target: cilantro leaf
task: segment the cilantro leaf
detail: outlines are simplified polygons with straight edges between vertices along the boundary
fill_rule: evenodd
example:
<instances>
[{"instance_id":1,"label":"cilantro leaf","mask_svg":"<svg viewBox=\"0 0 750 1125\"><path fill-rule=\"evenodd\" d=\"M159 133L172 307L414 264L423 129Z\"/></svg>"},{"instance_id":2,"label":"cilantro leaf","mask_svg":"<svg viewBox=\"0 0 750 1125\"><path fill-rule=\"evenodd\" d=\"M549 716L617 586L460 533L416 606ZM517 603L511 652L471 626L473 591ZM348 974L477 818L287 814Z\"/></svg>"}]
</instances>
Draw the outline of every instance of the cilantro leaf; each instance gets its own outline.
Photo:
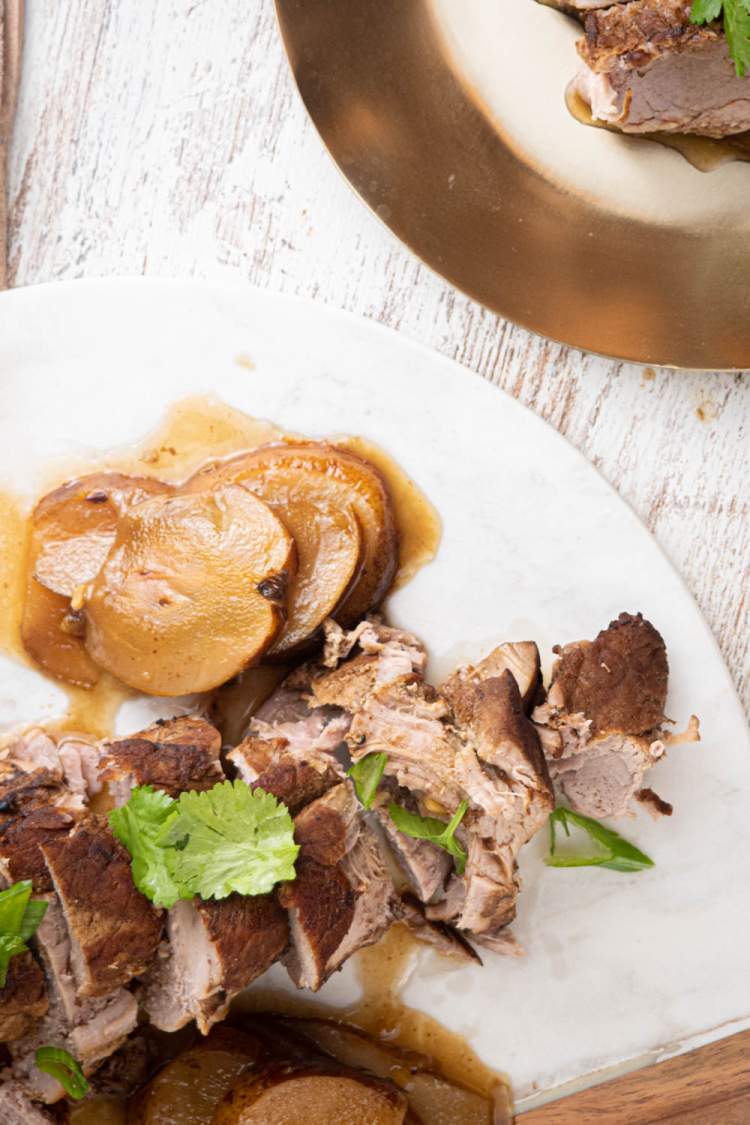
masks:
<instances>
[{"instance_id":1,"label":"cilantro leaf","mask_svg":"<svg viewBox=\"0 0 750 1125\"><path fill-rule=\"evenodd\" d=\"M37 900L30 900L27 905L20 928L20 936L24 942L28 941L38 928L47 910L48 902Z\"/></svg>"},{"instance_id":2,"label":"cilantro leaf","mask_svg":"<svg viewBox=\"0 0 750 1125\"><path fill-rule=\"evenodd\" d=\"M690 17L692 23L703 24L716 20L723 14L724 29L730 54L735 64L737 75L741 78L750 71L750 0L693 0Z\"/></svg>"},{"instance_id":3,"label":"cilantro leaf","mask_svg":"<svg viewBox=\"0 0 750 1125\"><path fill-rule=\"evenodd\" d=\"M83 1073L79 1064L67 1050L52 1046L42 1046L36 1050L35 1060L37 1068L57 1080L69 1096L75 1100L80 1100L88 1094L90 1086Z\"/></svg>"},{"instance_id":4,"label":"cilantro leaf","mask_svg":"<svg viewBox=\"0 0 750 1125\"><path fill-rule=\"evenodd\" d=\"M300 847L294 843L293 824L288 809L273 796L258 788L253 790L243 781L217 783L210 791L182 793L177 801L176 816L169 819L160 835L160 843L174 847L172 866L174 877L180 886L204 899L222 899L234 892L244 895L267 894L277 882L295 879L295 861Z\"/></svg>"},{"instance_id":5,"label":"cilantro leaf","mask_svg":"<svg viewBox=\"0 0 750 1125\"><path fill-rule=\"evenodd\" d=\"M135 886L157 906L169 908L179 899L192 897L191 893L180 886L174 877L172 869L173 849L164 848L161 843L162 834L177 816L177 802L167 794L150 786L137 786L126 805L109 812L109 820L113 833L131 854L131 869Z\"/></svg>"},{"instance_id":6,"label":"cilantro leaf","mask_svg":"<svg viewBox=\"0 0 750 1125\"><path fill-rule=\"evenodd\" d=\"M6 983L8 970L11 959L18 954L26 951L27 947L22 938L18 934L14 935L2 933L0 936L0 988L4 988Z\"/></svg>"},{"instance_id":7,"label":"cilantro leaf","mask_svg":"<svg viewBox=\"0 0 750 1125\"><path fill-rule=\"evenodd\" d=\"M723 0L693 0L690 16L691 22L698 24L712 22L720 17L723 5Z\"/></svg>"},{"instance_id":8,"label":"cilantro leaf","mask_svg":"<svg viewBox=\"0 0 750 1125\"><path fill-rule=\"evenodd\" d=\"M549 817L550 837L550 854L544 859L547 866L560 867L600 866L612 870L626 873L638 871L655 866L654 862L634 845L614 831L592 818L587 817L561 806L554 811ZM584 830L592 841L600 845L603 850L593 854L572 853L562 854L557 853L556 827L559 823L569 837L571 823Z\"/></svg>"},{"instance_id":9,"label":"cilantro leaf","mask_svg":"<svg viewBox=\"0 0 750 1125\"><path fill-rule=\"evenodd\" d=\"M46 912L47 905L44 901L31 901L32 883L28 880L23 880L0 892L0 989L5 987L8 969L11 958L27 950L26 942L34 934Z\"/></svg>"},{"instance_id":10,"label":"cilantro leaf","mask_svg":"<svg viewBox=\"0 0 750 1125\"><path fill-rule=\"evenodd\" d=\"M369 809L372 804L387 763L387 755L384 751L377 753L370 753L350 768L347 774L353 781L359 801L365 809Z\"/></svg>"},{"instance_id":11,"label":"cilantro leaf","mask_svg":"<svg viewBox=\"0 0 750 1125\"><path fill-rule=\"evenodd\" d=\"M462 801L448 825L443 821L413 813L392 802L389 805L389 814L397 829L405 835L415 838L426 839L447 851L454 857L456 869L459 875L464 873L467 855L464 849L455 837L455 833L468 808L467 801Z\"/></svg>"}]
</instances>

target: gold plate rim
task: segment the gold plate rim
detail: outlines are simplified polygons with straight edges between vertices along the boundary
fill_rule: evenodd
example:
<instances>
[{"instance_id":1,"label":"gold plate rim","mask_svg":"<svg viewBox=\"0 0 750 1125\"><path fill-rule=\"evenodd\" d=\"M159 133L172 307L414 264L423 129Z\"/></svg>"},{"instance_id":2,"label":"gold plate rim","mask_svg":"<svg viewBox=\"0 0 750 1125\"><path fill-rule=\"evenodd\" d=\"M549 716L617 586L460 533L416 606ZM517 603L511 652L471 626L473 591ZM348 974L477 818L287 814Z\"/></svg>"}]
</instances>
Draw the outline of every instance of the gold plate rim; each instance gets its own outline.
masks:
<instances>
[{"instance_id":1,"label":"gold plate rim","mask_svg":"<svg viewBox=\"0 0 750 1125\"><path fill-rule=\"evenodd\" d=\"M370 209L423 263L468 296L504 318L553 341L619 361L706 371L738 371L750 368L750 247L746 238L723 226L693 231L613 212L554 183L509 146L447 61L427 0L274 0L282 41L298 91L321 140L346 180Z\"/></svg>"}]
</instances>

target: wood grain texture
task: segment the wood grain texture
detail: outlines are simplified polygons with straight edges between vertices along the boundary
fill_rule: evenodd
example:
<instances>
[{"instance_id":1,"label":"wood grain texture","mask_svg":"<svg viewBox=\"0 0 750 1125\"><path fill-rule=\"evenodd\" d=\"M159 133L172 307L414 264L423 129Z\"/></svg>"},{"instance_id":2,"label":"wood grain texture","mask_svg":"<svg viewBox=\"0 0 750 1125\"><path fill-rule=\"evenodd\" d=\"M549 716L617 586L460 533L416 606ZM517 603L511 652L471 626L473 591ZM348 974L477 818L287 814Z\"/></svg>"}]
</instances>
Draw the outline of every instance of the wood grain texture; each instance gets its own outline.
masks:
<instances>
[{"instance_id":1,"label":"wood grain texture","mask_svg":"<svg viewBox=\"0 0 750 1125\"><path fill-rule=\"evenodd\" d=\"M525 1125L650 1125L657 1122L674 1125L744 1125L750 1122L750 1033L744 1033L658 1065L632 1073L612 1083L607 1083L524 1115L519 1120Z\"/></svg>"}]
</instances>

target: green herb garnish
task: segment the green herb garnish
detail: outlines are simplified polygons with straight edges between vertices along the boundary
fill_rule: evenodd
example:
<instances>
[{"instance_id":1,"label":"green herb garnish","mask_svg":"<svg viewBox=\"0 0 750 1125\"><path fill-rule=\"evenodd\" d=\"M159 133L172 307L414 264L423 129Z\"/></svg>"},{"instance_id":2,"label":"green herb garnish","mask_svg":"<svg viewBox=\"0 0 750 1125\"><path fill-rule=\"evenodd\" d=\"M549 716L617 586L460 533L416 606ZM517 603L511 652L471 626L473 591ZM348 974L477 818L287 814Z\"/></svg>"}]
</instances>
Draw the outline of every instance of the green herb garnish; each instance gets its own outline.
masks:
<instances>
[{"instance_id":1,"label":"green herb garnish","mask_svg":"<svg viewBox=\"0 0 750 1125\"><path fill-rule=\"evenodd\" d=\"M606 827L598 821L582 815L564 807L559 807L549 816L550 840L550 853L545 859L546 864L553 867L601 866L619 872L633 872L653 867L654 863L650 858L616 832ZM585 830L591 840L600 845L603 850L596 854L583 854L575 853L559 854L556 849L556 828L558 823L562 826L567 836L570 836L569 822Z\"/></svg>"},{"instance_id":2,"label":"green herb garnish","mask_svg":"<svg viewBox=\"0 0 750 1125\"><path fill-rule=\"evenodd\" d=\"M186 889L180 887L172 871L174 849L164 847L161 843L162 833L176 817L176 800L164 792L147 785L135 787L127 804L110 812L109 821L114 834L130 853L133 880L137 888L156 905L169 908L180 898L193 897Z\"/></svg>"},{"instance_id":3,"label":"green herb garnish","mask_svg":"<svg viewBox=\"0 0 750 1125\"><path fill-rule=\"evenodd\" d=\"M36 931L43 918L47 908L47 902L31 900L32 884L28 879L13 885L0 893L0 988L5 988L9 964L12 957L27 950L27 942Z\"/></svg>"},{"instance_id":4,"label":"green herb garnish","mask_svg":"<svg viewBox=\"0 0 750 1125\"><path fill-rule=\"evenodd\" d=\"M455 837L455 833L468 808L468 802L462 800L448 825L443 821L413 813L392 802L389 805L389 815L399 831L408 836L415 838L426 839L447 851L454 857L456 869L460 876L464 873L467 855L464 849Z\"/></svg>"},{"instance_id":5,"label":"green herb garnish","mask_svg":"<svg viewBox=\"0 0 750 1125\"><path fill-rule=\"evenodd\" d=\"M750 69L750 0L693 0L690 16L691 21L695 24L706 24L718 19L723 15L724 29L730 53L735 65L737 75L742 78Z\"/></svg>"},{"instance_id":6,"label":"green herb garnish","mask_svg":"<svg viewBox=\"0 0 750 1125\"><path fill-rule=\"evenodd\" d=\"M347 774L353 781L359 801L365 809L369 809L372 804L387 763L387 755L384 751L377 753L370 753L348 770Z\"/></svg>"},{"instance_id":7,"label":"green herb garnish","mask_svg":"<svg viewBox=\"0 0 750 1125\"><path fill-rule=\"evenodd\" d=\"M110 823L115 834L131 854L134 883L156 905L169 907L181 898L225 899L229 894L255 895L267 893L276 883L294 879L298 846L294 842L292 819L286 806L260 788L253 790L242 780L221 782L207 792L183 792L176 800L150 787L137 787L126 805L110 813Z\"/></svg>"},{"instance_id":8,"label":"green herb garnish","mask_svg":"<svg viewBox=\"0 0 750 1125\"><path fill-rule=\"evenodd\" d=\"M67 1050L52 1046L42 1046L36 1050L35 1060L37 1068L57 1080L69 1096L75 1100L80 1100L88 1094L90 1086L83 1073L79 1064Z\"/></svg>"}]
</instances>

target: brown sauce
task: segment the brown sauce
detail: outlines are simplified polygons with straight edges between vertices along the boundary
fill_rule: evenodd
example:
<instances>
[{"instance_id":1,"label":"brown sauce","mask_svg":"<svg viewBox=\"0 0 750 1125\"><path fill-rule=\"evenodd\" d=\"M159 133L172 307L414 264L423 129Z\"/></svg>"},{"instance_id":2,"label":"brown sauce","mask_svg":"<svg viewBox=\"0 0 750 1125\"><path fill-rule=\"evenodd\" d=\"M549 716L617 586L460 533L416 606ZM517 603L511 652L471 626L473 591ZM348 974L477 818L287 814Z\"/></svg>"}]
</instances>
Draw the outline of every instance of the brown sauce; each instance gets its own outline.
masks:
<instances>
[{"instance_id":1,"label":"brown sauce","mask_svg":"<svg viewBox=\"0 0 750 1125\"><path fill-rule=\"evenodd\" d=\"M750 162L750 131L721 139L685 134L672 134L660 132L632 134L625 134L620 130L594 118L588 105L572 84L567 88L565 97L568 110L577 121L585 125L606 130L622 136L635 137L670 148L678 152L697 170L704 173L712 172L729 162Z\"/></svg>"},{"instance_id":2,"label":"brown sauce","mask_svg":"<svg viewBox=\"0 0 750 1125\"><path fill-rule=\"evenodd\" d=\"M481 1060L461 1036L445 1027L432 1017L403 1003L399 993L420 944L406 927L396 923L378 943L357 953L353 959L362 993L360 999L348 1009L336 1009L303 992L289 993L262 987L253 987L241 996L236 1003L240 1012L271 1012L297 1017L318 1017L343 1021L391 1044L433 1058L447 1078L490 1099L504 1079Z\"/></svg>"},{"instance_id":3,"label":"brown sauce","mask_svg":"<svg viewBox=\"0 0 750 1125\"><path fill-rule=\"evenodd\" d=\"M157 478L178 484L208 460L224 457L274 441L301 437L284 431L271 422L257 419L210 397L192 396L173 405L163 422L142 441L130 447L116 449L96 459L74 458L51 468L44 483L44 492L76 476L109 469ZM385 451L360 437L336 437L333 441L371 460L385 477L392 495L401 539L400 564L394 587L402 586L435 556L441 535L440 517L425 496ZM20 638L20 624L23 607L30 507L11 493L0 493L0 650L30 666L34 663L24 651ZM100 683L90 690L55 681L68 695L68 711L56 726L61 729L85 731L101 738L111 733L118 708L133 692L111 677L103 674ZM249 715L274 687L278 673L258 669L246 674L235 693L233 711L235 726Z\"/></svg>"}]
</instances>

